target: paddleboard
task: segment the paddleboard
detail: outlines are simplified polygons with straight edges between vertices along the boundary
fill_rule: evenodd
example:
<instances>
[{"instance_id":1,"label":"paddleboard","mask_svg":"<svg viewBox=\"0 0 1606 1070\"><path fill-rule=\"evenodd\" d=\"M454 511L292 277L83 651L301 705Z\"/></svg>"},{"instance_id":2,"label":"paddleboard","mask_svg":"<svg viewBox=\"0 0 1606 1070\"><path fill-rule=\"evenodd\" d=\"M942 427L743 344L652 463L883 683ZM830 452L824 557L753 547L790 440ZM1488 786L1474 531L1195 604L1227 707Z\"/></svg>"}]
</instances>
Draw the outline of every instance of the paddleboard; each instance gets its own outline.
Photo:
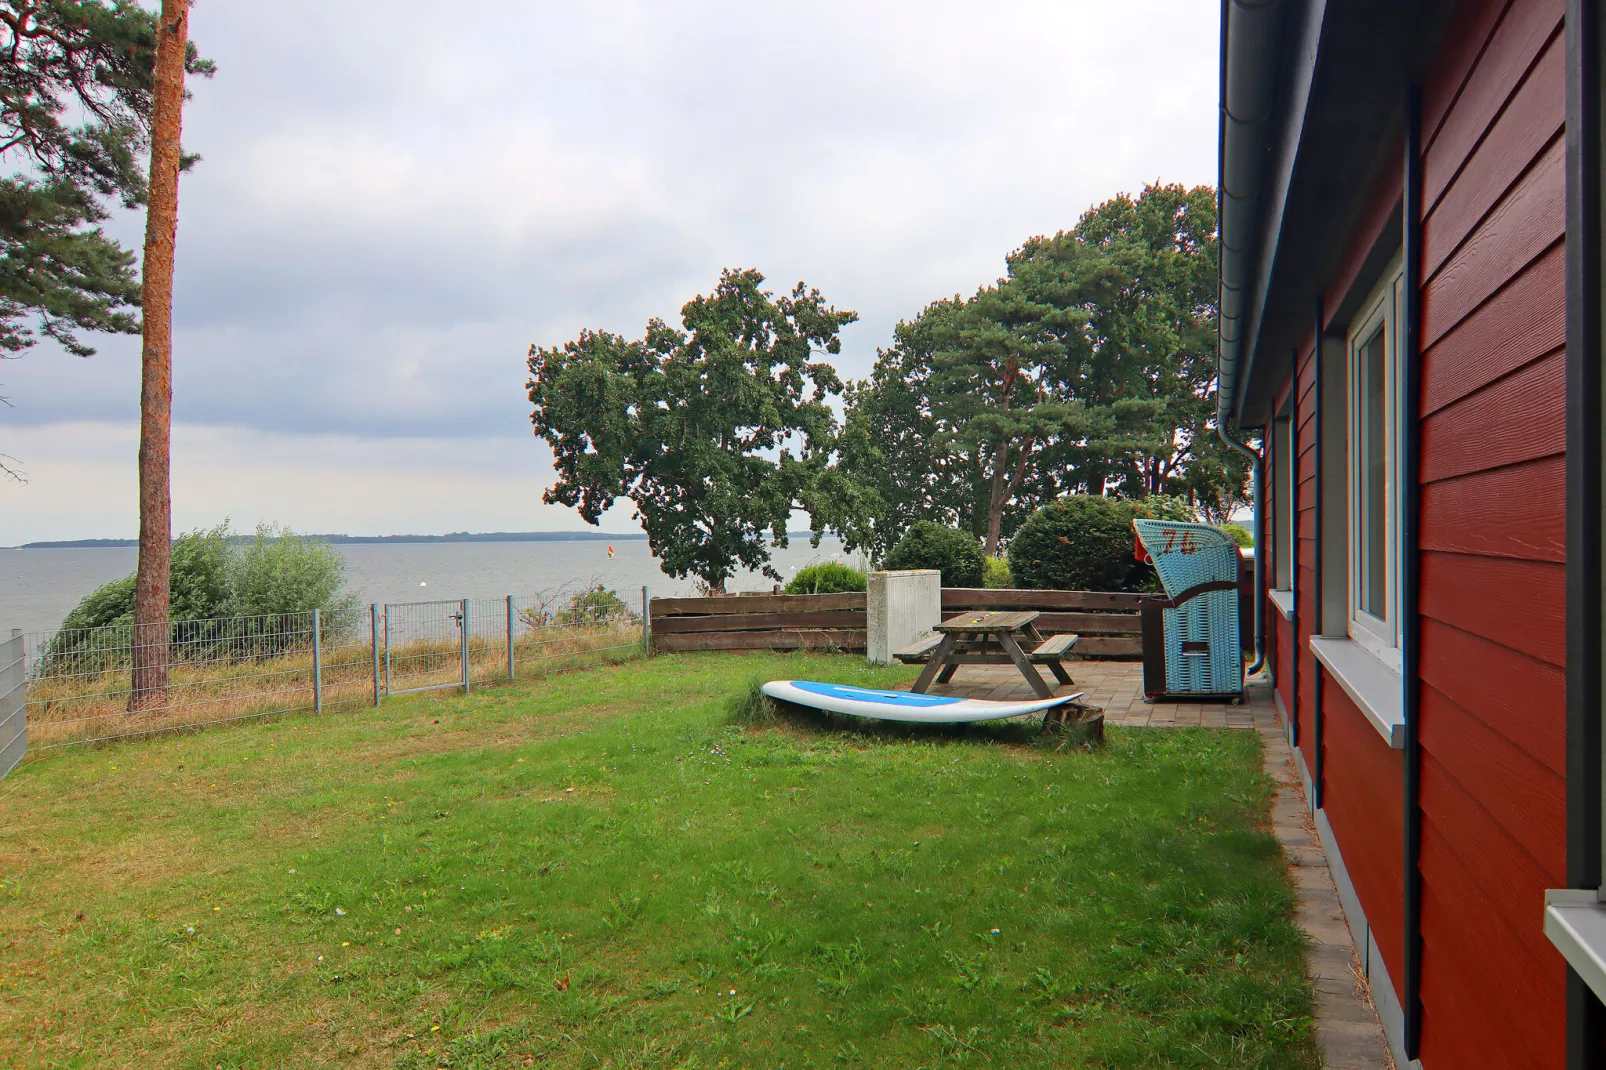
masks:
<instances>
[{"instance_id":1,"label":"paddleboard","mask_svg":"<svg viewBox=\"0 0 1606 1070\"><path fill-rule=\"evenodd\" d=\"M953 723L999 719L1041 712L1079 699L1083 693L1022 701L996 701L888 690L875 690L846 685L808 681L769 681L761 688L771 698L799 705L847 715L888 720L930 723Z\"/></svg>"}]
</instances>

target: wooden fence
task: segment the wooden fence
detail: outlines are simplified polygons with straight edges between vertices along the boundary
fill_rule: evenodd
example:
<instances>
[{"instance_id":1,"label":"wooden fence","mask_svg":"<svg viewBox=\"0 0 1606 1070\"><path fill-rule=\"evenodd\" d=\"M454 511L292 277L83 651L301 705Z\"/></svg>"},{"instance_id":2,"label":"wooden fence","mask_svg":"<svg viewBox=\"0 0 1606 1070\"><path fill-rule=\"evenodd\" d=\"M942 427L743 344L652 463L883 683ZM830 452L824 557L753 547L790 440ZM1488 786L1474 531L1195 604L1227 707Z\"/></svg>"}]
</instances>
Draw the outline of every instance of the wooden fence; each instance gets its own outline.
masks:
<instances>
[{"instance_id":1,"label":"wooden fence","mask_svg":"<svg viewBox=\"0 0 1606 1070\"><path fill-rule=\"evenodd\" d=\"M750 595L707 597L653 598L650 602L650 629L654 651L836 649L862 652L866 646L866 593L801 595Z\"/></svg>"},{"instance_id":2,"label":"wooden fence","mask_svg":"<svg viewBox=\"0 0 1606 1070\"><path fill-rule=\"evenodd\" d=\"M755 595L651 599L650 607L652 647L655 651L835 649L863 652L866 645L866 594L860 593L813 595ZM1137 594L1091 592L943 588L942 601L943 615L978 609L1038 609L1040 632L1075 632L1082 637L1076 648L1078 655L1133 659L1142 655Z\"/></svg>"}]
</instances>

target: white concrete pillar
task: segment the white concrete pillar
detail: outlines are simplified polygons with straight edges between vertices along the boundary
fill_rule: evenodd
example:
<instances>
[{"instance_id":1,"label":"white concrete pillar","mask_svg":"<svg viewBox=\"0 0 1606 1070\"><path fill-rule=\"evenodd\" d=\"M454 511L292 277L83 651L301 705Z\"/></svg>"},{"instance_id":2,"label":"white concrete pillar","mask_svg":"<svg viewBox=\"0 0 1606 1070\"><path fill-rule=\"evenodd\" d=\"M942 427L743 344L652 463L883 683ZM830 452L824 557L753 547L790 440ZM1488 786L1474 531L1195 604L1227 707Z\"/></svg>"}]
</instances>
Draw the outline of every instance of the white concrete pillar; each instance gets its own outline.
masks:
<instances>
[{"instance_id":1,"label":"white concrete pillar","mask_svg":"<svg viewBox=\"0 0 1606 1070\"><path fill-rule=\"evenodd\" d=\"M893 653L925 634L941 621L941 573L937 570L872 571L868 577L867 604L867 660L872 664L884 665L893 663Z\"/></svg>"}]
</instances>

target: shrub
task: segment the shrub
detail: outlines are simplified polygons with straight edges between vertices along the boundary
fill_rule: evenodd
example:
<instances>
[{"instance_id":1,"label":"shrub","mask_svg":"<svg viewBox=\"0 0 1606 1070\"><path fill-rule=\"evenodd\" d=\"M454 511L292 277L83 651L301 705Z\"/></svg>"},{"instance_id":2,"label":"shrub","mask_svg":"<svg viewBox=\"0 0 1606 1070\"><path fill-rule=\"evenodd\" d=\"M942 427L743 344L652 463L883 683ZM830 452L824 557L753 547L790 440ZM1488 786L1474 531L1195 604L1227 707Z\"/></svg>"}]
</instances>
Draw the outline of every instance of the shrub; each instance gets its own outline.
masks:
<instances>
[{"instance_id":1,"label":"shrub","mask_svg":"<svg viewBox=\"0 0 1606 1070\"><path fill-rule=\"evenodd\" d=\"M935 569L941 572L943 586L976 588L983 585L985 558L980 541L974 535L927 521L919 521L911 527L888 554L882 564L887 570Z\"/></svg>"},{"instance_id":2,"label":"shrub","mask_svg":"<svg viewBox=\"0 0 1606 1070\"><path fill-rule=\"evenodd\" d=\"M854 592L865 591L867 587L866 576L857 570L843 564L828 562L804 567L798 571L784 589L784 593L791 595Z\"/></svg>"},{"instance_id":3,"label":"shrub","mask_svg":"<svg viewBox=\"0 0 1606 1070\"><path fill-rule=\"evenodd\" d=\"M997 589L1008 589L1013 587L1013 580L1008 562L1004 558L987 556L984 561L983 587Z\"/></svg>"},{"instance_id":4,"label":"shrub","mask_svg":"<svg viewBox=\"0 0 1606 1070\"><path fill-rule=\"evenodd\" d=\"M322 632L327 639L343 636L356 623L356 601L340 593L344 583L344 559L333 546L293 535L287 528L259 525L254 542L241 547L226 521L212 529L187 532L174 541L170 577L170 619L174 624L175 657L212 655L209 648L223 642L235 653L255 655L274 652L274 644L287 640L270 622L265 628L199 623L240 616L273 616L322 610ZM127 634L122 632L93 635L80 630L132 625L136 577L132 575L97 587L72 610L44 652L46 672L118 667L127 650Z\"/></svg>"},{"instance_id":5,"label":"shrub","mask_svg":"<svg viewBox=\"0 0 1606 1070\"><path fill-rule=\"evenodd\" d=\"M261 524L257 528L254 540L235 552L231 566L232 616L257 616L305 613L319 608L325 634L343 635L355 623L357 606L350 596L342 597L345 563L339 550L327 543L298 536L281 526Z\"/></svg>"},{"instance_id":6,"label":"shrub","mask_svg":"<svg viewBox=\"0 0 1606 1070\"><path fill-rule=\"evenodd\" d=\"M231 597L229 572L230 532L226 522L210 530L199 529L180 535L173 543L170 572L170 618L175 621L199 620L229 615ZM102 585L84 598L68 615L61 626L63 632L132 623L136 576L131 575Z\"/></svg>"},{"instance_id":7,"label":"shrub","mask_svg":"<svg viewBox=\"0 0 1606 1070\"><path fill-rule=\"evenodd\" d=\"M1010 570L1017 585L1023 588L1081 590L1120 590L1126 588L1135 570L1133 520L1137 510L1132 502L1093 495L1074 495L1050 503L1033 514L1011 540L1008 554Z\"/></svg>"},{"instance_id":8,"label":"shrub","mask_svg":"<svg viewBox=\"0 0 1606 1070\"><path fill-rule=\"evenodd\" d=\"M598 584L584 592L570 596L567 608L555 614L555 622L559 624L574 624L600 622L619 619L635 619L628 606L617 593Z\"/></svg>"},{"instance_id":9,"label":"shrub","mask_svg":"<svg viewBox=\"0 0 1606 1070\"><path fill-rule=\"evenodd\" d=\"M1220 524L1220 529L1235 541L1240 548L1253 548L1255 544L1253 533L1243 525L1235 523Z\"/></svg>"}]
</instances>

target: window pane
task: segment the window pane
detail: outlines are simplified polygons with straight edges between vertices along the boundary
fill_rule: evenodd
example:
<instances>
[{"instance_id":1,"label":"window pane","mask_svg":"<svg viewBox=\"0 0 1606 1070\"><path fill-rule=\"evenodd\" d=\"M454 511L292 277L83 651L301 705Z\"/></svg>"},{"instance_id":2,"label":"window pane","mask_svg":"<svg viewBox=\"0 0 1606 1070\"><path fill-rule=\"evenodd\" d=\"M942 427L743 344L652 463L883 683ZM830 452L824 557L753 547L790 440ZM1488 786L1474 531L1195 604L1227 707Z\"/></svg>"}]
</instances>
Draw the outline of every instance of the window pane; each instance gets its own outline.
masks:
<instances>
[{"instance_id":1,"label":"window pane","mask_svg":"<svg viewBox=\"0 0 1606 1070\"><path fill-rule=\"evenodd\" d=\"M1362 573L1359 593L1362 609L1381 619L1389 620L1387 563L1388 509L1387 495L1388 441L1387 374L1384 333L1381 328L1359 349L1361 408L1360 520Z\"/></svg>"}]
</instances>

